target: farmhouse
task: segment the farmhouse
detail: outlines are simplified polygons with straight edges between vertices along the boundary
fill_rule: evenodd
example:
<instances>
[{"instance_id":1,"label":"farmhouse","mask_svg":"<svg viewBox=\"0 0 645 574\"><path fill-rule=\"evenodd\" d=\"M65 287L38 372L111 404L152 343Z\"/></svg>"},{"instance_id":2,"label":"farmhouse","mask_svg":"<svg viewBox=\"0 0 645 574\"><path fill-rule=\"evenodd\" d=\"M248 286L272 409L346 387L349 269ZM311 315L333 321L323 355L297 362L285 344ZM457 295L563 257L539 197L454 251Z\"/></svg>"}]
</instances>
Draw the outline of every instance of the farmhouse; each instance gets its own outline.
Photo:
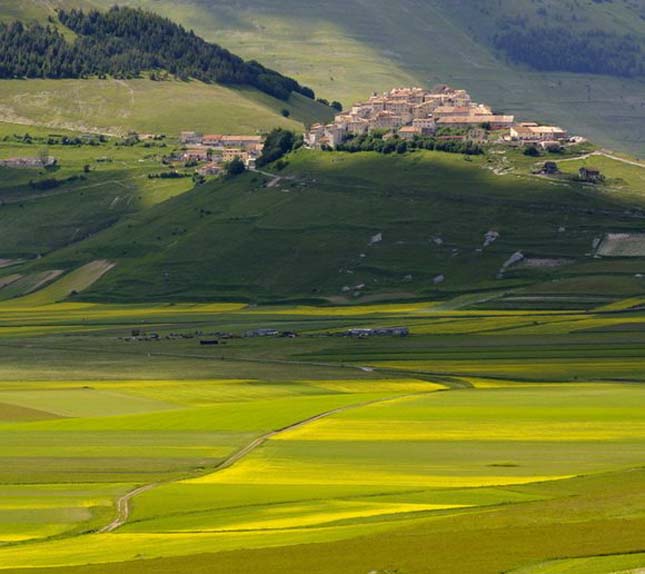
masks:
<instances>
[{"instance_id":1,"label":"farmhouse","mask_svg":"<svg viewBox=\"0 0 645 574\"><path fill-rule=\"evenodd\" d=\"M559 169L557 163L552 161L546 161L541 171L542 174L549 175L554 175L559 173Z\"/></svg>"},{"instance_id":2,"label":"farmhouse","mask_svg":"<svg viewBox=\"0 0 645 574\"><path fill-rule=\"evenodd\" d=\"M599 169L588 167L582 167L579 171L579 179L586 182L593 183L601 183L605 179Z\"/></svg>"}]
</instances>

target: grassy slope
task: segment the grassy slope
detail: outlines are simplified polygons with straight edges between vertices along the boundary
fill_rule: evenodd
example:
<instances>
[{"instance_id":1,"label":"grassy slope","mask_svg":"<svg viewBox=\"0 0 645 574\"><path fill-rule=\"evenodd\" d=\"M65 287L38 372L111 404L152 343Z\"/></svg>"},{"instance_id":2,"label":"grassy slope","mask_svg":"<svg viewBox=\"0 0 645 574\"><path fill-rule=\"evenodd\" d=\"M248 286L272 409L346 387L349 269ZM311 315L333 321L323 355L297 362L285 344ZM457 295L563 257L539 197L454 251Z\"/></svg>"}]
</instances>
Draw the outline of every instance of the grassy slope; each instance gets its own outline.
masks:
<instances>
[{"instance_id":1,"label":"grassy slope","mask_svg":"<svg viewBox=\"0 0 645 574\"><path fill-rule=\"evenodd\" d=\"M301 129L303 123L311 123L329 115L327 108L294 94L289 102L282 102L252 89L236 89L197 82L155 82L142 79L125 81L109 80L32 80L26 81L0 80L0 121L48 126L52 128L124 134L132 130L176 135L183 130L193 130L211 133L255 133L259 130L266 131L278 126L293 129ZM285 108L293 113L290 119L283 118L280 112Z\"/></svg>"},{"instance_id":2,"label":"grassy slope","mask_svg":"<svg viewBox=\"0 0 645 574\"><path fill-rule=\"evenodd\" d=\"M304 2L293 0L255 0L233 5L221 0L192 0L179 4L166 0L129 0L130 4L144 6L170 16L244 56L256 58L313 86L323 96L341 100L348 104L372 92L401 84L431 85L437 82L448 82L470 89L475 97L525 118L561 123L572 131L587 136L604 145L641 154L645 153L645 114L645 81L566 74L543 74L512 67L494 55L487 46L486 36L499 16L510 11L531 15L539 6L528 2L486 2L487 15L480 13L472 2L459 5L441 0L424 1L404 0L393 11L391 3L380 0L366 4L357 0L349 2ZM619 3L601 4L585 0L584 8L576 9L591 21L580 25L622 30L635 28L643 33L643 22ZM99 0L105 6L113 0Z\"/></svg>"},{"instance_id":3,"label":"grassy slope","mask_svg":"<svg viewBox=\"0 0 645 574\"><path fill-rule=\"evenodd\" d=\"M119 266L99 282L87 296L123 300L175 299L194 300L221 297L230 299L261 300L288 298L353 298L342 288L364 284L362 296L444 296L464 292L524 287L524 294L588 295L601 302L603 298L642 294L642 282L634 277L641 262L595 261L589 257L593 241L607 231L641 230L641 217L625 214L625 206L644 201L638 177L642 168L618 165L615 172L636 182L633 188L624 180L621 188L594 189L517 175L494 176L485 158L467 162L459 155L427 152L404 156L385 157L374 154L349 155L302 152L293 157L280 185L266 188L264 176L249 173L236 180L210 183L126 220L112 229L30 265L32 270L74 267L98 258L118 262ZM495 277L505 261L519 249L529 257L566 258L570 264L558 269L510 270L503 281ZM496 229L502 238L481 252L485 233ZM383 232L383 241L370 247L370 237ZM433 278L445 274L445 282L434 287ZM434 244L434 238L442 238L443 245Z\"/></svg>"},{"instance_id":4,"label":"grassy slope","mask_svg":"<svg viewBox=\"0 0 645 574\"><path fill-rule=\"evenodd\" d=\"M33 169L19 170L0 168L0 219L4 259L16 259L33 257L87 237L114 224L121 216L155 205L192 188L190 178L177 180L148 180L148 174L161 171L159 156L167 152L167 148L117 147L114 140L99 146L46 146L45 142L52 130L0 123L0 157L38 157L45 149L58 160L59 167L52 171ZM74 177L79 179L49 190L31 189L29 182L53 178L64 180ZM27 130L34 139L32 144L16 141L15 134L21 140ZM109 162L97 162L97 158L110 158ZM86 165L90 167L90 173L83 173Z\"/></svg>"}]
</instances>

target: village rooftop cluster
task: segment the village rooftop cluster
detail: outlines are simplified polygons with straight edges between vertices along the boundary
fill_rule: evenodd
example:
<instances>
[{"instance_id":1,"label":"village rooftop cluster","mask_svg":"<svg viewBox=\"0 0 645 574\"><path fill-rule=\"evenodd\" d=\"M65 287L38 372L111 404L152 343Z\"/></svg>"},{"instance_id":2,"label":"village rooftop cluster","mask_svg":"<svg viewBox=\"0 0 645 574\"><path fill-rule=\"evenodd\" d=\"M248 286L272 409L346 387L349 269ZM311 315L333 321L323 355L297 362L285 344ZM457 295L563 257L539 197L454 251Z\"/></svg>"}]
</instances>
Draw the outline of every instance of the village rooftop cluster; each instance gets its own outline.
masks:
<instances>
[{"instance_id":1,"label":"village rooftop cluster","mask_svg":"<svg viewBox=\"0 0 645 574\"><path fill-rule=\"evenodd\" d=\"M333 149L351 137L379 131L390 137L396 135L407 140L417 137L431 137L457 139L477 138L484 141L492 132L500 141L518 144L532 144L544 147L561 143L570 139L569 134L561 127L540 125L533 122L516 122L514 115L498 115L487 105L474 102L466 90L441 85L429 90L418 88L397 88L379 95L375 93L366 101L357 103L347 112L336 115L334 121L328 125L314 124L305 135L305 144L314 149Z\"/></svg>"},{"instance_id":2,"label":"village rooftop cluster","mask_svg":"<svg viewBox=\"0 0 645 574\"><path fill-rule=\"evenodd\" d=\"M181 133L180 139L186 149L182 152L181 161L207 162L197 171L202 175L217 175L227 163L236 158L242 160L247 168L254 169L257 158L261 155L264 145L264 137L260 135L204 135L194 132L189 131Z\"/></svg>"}]
</instances>

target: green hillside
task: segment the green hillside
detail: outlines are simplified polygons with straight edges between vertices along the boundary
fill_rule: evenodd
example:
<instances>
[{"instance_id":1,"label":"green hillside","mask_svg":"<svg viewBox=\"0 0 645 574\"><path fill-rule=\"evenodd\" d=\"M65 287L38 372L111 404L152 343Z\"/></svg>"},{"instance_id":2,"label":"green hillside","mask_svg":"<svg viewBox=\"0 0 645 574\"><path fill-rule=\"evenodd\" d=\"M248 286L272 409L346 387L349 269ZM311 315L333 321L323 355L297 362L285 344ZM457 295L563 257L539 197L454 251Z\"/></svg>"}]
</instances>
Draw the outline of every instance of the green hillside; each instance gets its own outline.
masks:
<instances>
[{"instance_id":1,"label":"green hillside","mask_svg":"<svg viewBox=\"0 0 645 574\"><path fill-rule=\"evenodd\" d=\"M153 9L178 21L247 58L255 58L315 88L321 96L348 104L373 92L402 84L432 85L440 81L466 87L476 98L523 117L558 123L605 146L645 154L645 81L641 79L554 72L532 72L524 66L509 64L504 54L494 51L490 41L501 18L519 15L531 22L553 21L576 30L600 29L612 34L618 30L632 32L640 38L645 36L645 23L637 3L627 1L603 2L502 1L450 2L439 0L403 0L393 11L391 3L380 0L366 4L357 0L324 2L285 0L251 0L234 4L218 0L194 0L178 3L167 0L130 0L129 4ZM112 5L114 0L93 0L93 4Z\"/></svg>"},{"instance_id":2,"label":"green hillside","mask_svg":"<svg viewBox=\"0 0 645 574\"><path fill-rule=\"evenodd\" d=\"M528 301L545 306L586 307L644 293L645 285L636 275L645 271L641 257L592 258L605 233L637 233L642 230L645 168L602 157L561 162L562 180L547 180L529 174L539 164L516 151L471 158L436 151L393 156L304 151L295 153L277 179L254 173L202 185L157 204L139 197L134 205L116 199L123 193L106 187L89 194L82 188L5 207L6 233L0 258L28 260L25 264L5 269L4 275L74 269L96 260L114 261L117 266L81 296L87 299L117 301L181 300L190 301L220 299L254 301L305 300L347 302L423 297L446 298L474 293L474 300L496 298L499 306L521 306ZM600 166L608 181L602 186L589 186L569 181L583 165ZM46 216L57 206L62 210L76 206L50 230ZM141 180L132 193L151 193L157 180ZM525 261L508 263L517 251L524 255ZM72 229L90 229L74 236ZM33 262L36 254L47 255Z\"/></svg>"}]
</instances>

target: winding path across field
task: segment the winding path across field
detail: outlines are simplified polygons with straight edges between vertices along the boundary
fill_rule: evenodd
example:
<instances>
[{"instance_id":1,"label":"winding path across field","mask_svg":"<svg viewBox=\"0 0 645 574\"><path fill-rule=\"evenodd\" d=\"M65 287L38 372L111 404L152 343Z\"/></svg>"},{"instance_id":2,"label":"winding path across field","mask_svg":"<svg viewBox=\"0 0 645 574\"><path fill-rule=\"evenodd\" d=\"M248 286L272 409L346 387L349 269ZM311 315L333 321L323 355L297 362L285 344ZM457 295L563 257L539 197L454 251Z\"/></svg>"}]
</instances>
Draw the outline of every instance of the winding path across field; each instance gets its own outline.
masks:
<instances>
[{"instance_id":1,"label":"winding path across field","mask_svg":"<svg viewBox=\"0 0 645 574\"><path fill-rule=\"evenodd\" d=\"M595 151L581 156L559 160L560 163L564 162L584 160L590 157L597 156L604 157L610 159L630 165L638 167L645 168L645 164L637 161L630 160L614 155L603 150Z\"/></svg>"},{"instance_id":2,"label":"winding path across field","mask_svg":"<svg viewBox=\"0 0 645 574\"><path fill-rule=\"evenodd\" d=\"M270 431L258 437L220 462L203 474L212 474L233 466L275 436L294 430L327 417L353 409L364 407L370 405L438 391L431 391L394 396L351 404L320 413L290 424L279 429ZM167 481L160 481L137 487L118 498L116 503L117 515L110 523L98 530L98 533L111 533L127 522L131 509L131 502L134 498L159 486L173 482L177 479L172 479Z\"/></svg>"}]
</instances>

